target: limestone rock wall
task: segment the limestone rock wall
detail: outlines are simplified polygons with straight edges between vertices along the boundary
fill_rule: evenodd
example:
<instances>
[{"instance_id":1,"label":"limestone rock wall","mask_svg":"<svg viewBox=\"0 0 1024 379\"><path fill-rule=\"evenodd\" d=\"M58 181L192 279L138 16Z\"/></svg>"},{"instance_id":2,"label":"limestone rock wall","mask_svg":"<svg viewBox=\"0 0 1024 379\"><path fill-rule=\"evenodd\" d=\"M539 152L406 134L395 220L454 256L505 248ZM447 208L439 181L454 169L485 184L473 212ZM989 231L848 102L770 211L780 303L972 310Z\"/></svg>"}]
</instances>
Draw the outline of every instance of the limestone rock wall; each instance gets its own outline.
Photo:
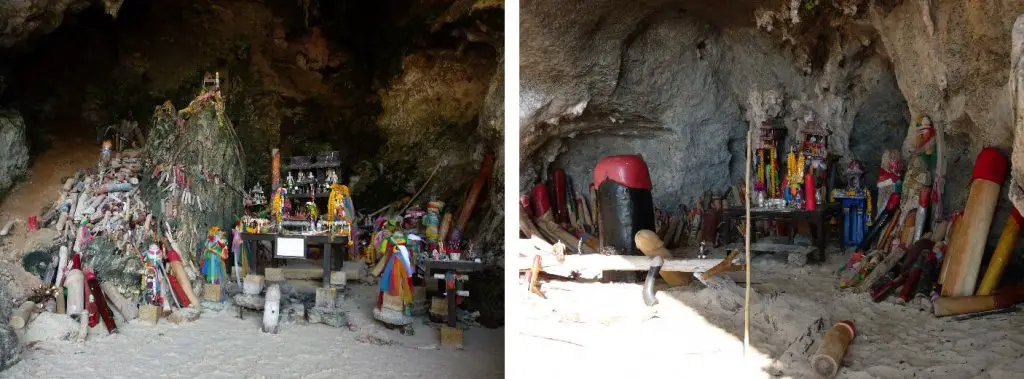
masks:
<instances>
[{"instance_id":1,"label":"limestone rock wall","mask_svg":"<svg viewBox=\"0 0 1024 379\"><path fill-rule=\"evenodd\" d=\"M27 171L29 158L28 143L26 137L24 120L19 112L9 109L0 109L0 197L4 194L14 185L16 181L24 176Z\"/></svg>"}]
</instances>

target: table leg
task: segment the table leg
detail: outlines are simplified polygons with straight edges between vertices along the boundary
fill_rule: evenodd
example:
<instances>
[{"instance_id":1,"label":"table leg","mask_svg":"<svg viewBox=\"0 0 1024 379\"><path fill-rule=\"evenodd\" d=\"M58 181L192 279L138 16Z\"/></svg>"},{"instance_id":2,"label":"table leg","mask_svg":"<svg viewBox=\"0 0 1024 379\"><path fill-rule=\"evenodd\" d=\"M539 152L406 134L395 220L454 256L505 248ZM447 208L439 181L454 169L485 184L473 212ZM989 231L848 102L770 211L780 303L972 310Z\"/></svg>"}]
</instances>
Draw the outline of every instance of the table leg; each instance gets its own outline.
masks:
<instances>
[{"instance_id":1,"label":"table leg","mask_svg":"<svg viewBox=\"0 0 1024 379\"><path fill-rule=\"evenodd\" d=\"M331 264L331 259L332 253L331 242L324 243L323 258L323 284L324 288L329 288L330 284Z\"/></svg>"},{"instance_id":2,"label":"table leg","mask_svg":"<svg viewBox=\"0 0 1024 379\"><path fill-rule=\"evenodd\" d=\"M456 315L456 298L457 294L455 288L447 288L446 298L448 305L448 313L447 322L448 326L454 328L457 326ZM446 288L448 283L445 283Z\"/></svg>"},{"instance_id":3,"label":"table leg","mask_svg":"<svg viewBox=\"0 0 1024 379\"><path fill-rule=\"evenodd\" d=\"M723 234L724 240L725 245L732 243L733 219L732 215L725 217L725 226L726 228ZM694 241L689 241L692 246L694 245ZM689 234L689 232L687 229L686 233ZM699 243L695 245L697 246L699 246Z\"/></svg>"},{"instance_id":4,"label":"table leg","mask_svg":"<svg viewBox=\"0 0 1024 379\"><path fill-rule=\"evenodd\" d=\"M824 212L819 212L816 220L818 231L819 236L818 251L818 261L824 264L825 260L825 251L828 240L829 234L827 226L826 227Z\"/></svg>"}]
</instances>

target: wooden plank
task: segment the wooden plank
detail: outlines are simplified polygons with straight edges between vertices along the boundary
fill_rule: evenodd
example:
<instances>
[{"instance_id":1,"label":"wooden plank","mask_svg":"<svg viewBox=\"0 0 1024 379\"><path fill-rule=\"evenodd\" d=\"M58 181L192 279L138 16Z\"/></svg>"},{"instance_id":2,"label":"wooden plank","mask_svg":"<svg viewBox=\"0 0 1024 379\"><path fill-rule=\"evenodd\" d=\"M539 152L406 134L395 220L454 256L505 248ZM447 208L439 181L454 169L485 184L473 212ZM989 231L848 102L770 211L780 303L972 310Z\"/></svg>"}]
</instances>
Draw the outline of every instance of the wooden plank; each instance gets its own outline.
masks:
<instances>
[{"instance_id":1,"label":"wooden plank","mask_svg":"<svg viewBox=\"0 0 1024 379\"><path fill-rule=\"evenodd\" d=\"M542 261L542 268L556 267L575 271L588 270L619 271L647 271L652 261L652 257L642 256L608 255L598 254L585 254L583 255L567 255L562 263L552 259L546 259ZM690 273L707 271L721 262L721 259L705 259L665 257L661 271ZM521 271L528 271L532 265L533 253L528 256L518 256L516 262L516 267Z\"/></svg>"},{"instance_id":2,"label":"wooden plank","mask_svg":"<svg viewBox=\"0 0 1024 379\"><path fill-rule=\"evenodd\" d=\"M751 251L778 253L809 253L814 251L817 247L810 246L786 244L768 243L751 243ZM740 250L744 249L744 245L741 243L733 243L722 247L726 250L740 249Z\"/></svg>"}]
</instances>

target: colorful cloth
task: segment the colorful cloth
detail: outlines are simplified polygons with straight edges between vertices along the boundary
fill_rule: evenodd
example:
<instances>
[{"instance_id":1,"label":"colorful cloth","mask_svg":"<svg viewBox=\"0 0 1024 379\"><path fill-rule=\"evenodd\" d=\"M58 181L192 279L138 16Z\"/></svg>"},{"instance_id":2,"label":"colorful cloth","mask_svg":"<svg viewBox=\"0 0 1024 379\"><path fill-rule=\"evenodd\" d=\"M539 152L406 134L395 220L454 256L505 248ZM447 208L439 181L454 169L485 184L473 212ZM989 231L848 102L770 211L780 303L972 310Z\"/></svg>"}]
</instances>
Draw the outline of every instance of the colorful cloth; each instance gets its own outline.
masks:
<instances>
[{"instance_id":1,"label":"colorful cloth","mask_svg":"<svg viewBox=\"0 0 1024 379\"><path fill-rule=\"evenodd\" d=\"M403 245L396 244L396 241L392 241L397 247L392 249L387 257L387 263L383 272L379 283L380 293L377 308L381 309L384 304L383 299L384 295L397 297L401 300L402 308L400 311L407 316L411 316L411 307L413 300L413 288L411 279L415 270L411 263L409 250Z\"/></svg>"}]
</instances>

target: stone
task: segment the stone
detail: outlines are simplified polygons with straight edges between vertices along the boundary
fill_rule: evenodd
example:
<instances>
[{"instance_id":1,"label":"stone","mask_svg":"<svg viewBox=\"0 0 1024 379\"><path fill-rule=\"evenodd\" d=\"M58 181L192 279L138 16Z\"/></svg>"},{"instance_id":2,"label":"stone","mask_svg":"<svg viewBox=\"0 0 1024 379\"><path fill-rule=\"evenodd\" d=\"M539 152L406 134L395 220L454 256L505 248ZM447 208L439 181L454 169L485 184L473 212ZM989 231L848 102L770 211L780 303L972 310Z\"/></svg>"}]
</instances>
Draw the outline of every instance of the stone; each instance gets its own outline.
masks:
<instances>
[{"instance_id":1,"label":"stone","mask_svg":"<svg viewBox=\"0 0 1024 379\"><path fill-rule=\"evenodd\" d=\"M26 253L34 251L51 251L56 244L56 241L59 236L59 232L51 228L42 228L34 232L28 232L26 238L25 244L23 245L23 249Z\"/></svg>"},{"instance_id":2,"label":"stone","mask_svg":"<svg viewBox=\"0 0 1024 379\"><path fill-rule=\"evenodd\" d=\"M19 112L15 110L0 108L0 195L4 194L20 179L26 175L28 167L28 148L24 120ZM3 33L0 33L0 41L2 41ZM5 7L0 4L0 8Z\"/></svg>"},{"instance_id":3,"label":"stone","mask_svg":"<svg viewBox=\"0 0 1024 379\"><path fill-rule=\"evenodd\" d=\"M344 271L335 271L330 273L330 285L335 287L340 288L345 286L347 282L347 273Z\"/></svg>"},{"instance_id":4,"label":"stone","mask_svg":"<svg viewBox=\"0 0 1024 379\"><path fill-rule=\"evenodd\" d=\"M307 313L309 323L320 323L334 327L341 327L347 324L346 312L339 309L331 309L319 307L310 308Z\"/></svg>"},{"instance_id":5,"label":"stone","mask_svg":"<svg viewBox=\"0 0 1024 379\"><path fill-rule=\"evenodd\" d=\"M59 341L68 340L77 335L79 326L79 323L66 314L58 314L47 312L42 312L35 316L32 322L26 327L23 340L24 343L38 342L43 341Z\"/></svg>"},{"instance_id":6,"label":"stone","mask_svg":"<svg viewBox=\"0 0 1024 379\"><path fill-rule=\"evenodd\" d=\"M189 307L187 308L181 308L174 311L167 317L168 321L175 324L181 324L194 321L199 319L201 313L199 309Z\"/></svg>"},{"instance_id":7,"label":"stone","mask_svg":"<svg viewBox=\"0 0 1024 379\"><path fill-rule=\"evenodd\" d=\"M218 302L202 300L201 303L201 309L213 312L218 312L222 311L226 308L226 304L222 302Z\"/></svg>"},{"instance_id":8,"label":"stone","mask_svg":"<svg viewBox=\"0 0 1024 379\"><path fill-rule=\"evenodd\" d=\"M262 292L264 281L264 277L261 275L250 274L245 277L243 284L243 293L251 295L257 295Z\"/></svg>"},{"instance_id":9,"label":"stone","mask_svg":"<svg viewBox=\"0 0 1024 379\"><path fill-rule=\"evenodd\" d=\"M306 317L306 311L305 306L301 303L295 302L297 303L291 303L284 307L282 313L282 320L287 323L301 324L305 324L307 322Z\"/></svg>"},{"instance_id":10,"label":"stone","mask_svg":"<svg viewBox=\"0 0 1024 379\"><path fill-rule=\"evenodd\" d=\"M264 274L265 272L264 278L266 282L284 282L285 278L283 269L279 268L266 268Z\"/></svg>"},{"instance_id":11,"label":"stone","mask_svg":"<svg viewBox=\"0 0 1024 379\"><path fill-rule=\"evenodd\" d=\"M241 294L237 294L232 298L236 306L240 306L244 308L255 310L261 310L264 308L266 300L265 300L264 296L258 295Z\"/></svg>"}]
</instances>

